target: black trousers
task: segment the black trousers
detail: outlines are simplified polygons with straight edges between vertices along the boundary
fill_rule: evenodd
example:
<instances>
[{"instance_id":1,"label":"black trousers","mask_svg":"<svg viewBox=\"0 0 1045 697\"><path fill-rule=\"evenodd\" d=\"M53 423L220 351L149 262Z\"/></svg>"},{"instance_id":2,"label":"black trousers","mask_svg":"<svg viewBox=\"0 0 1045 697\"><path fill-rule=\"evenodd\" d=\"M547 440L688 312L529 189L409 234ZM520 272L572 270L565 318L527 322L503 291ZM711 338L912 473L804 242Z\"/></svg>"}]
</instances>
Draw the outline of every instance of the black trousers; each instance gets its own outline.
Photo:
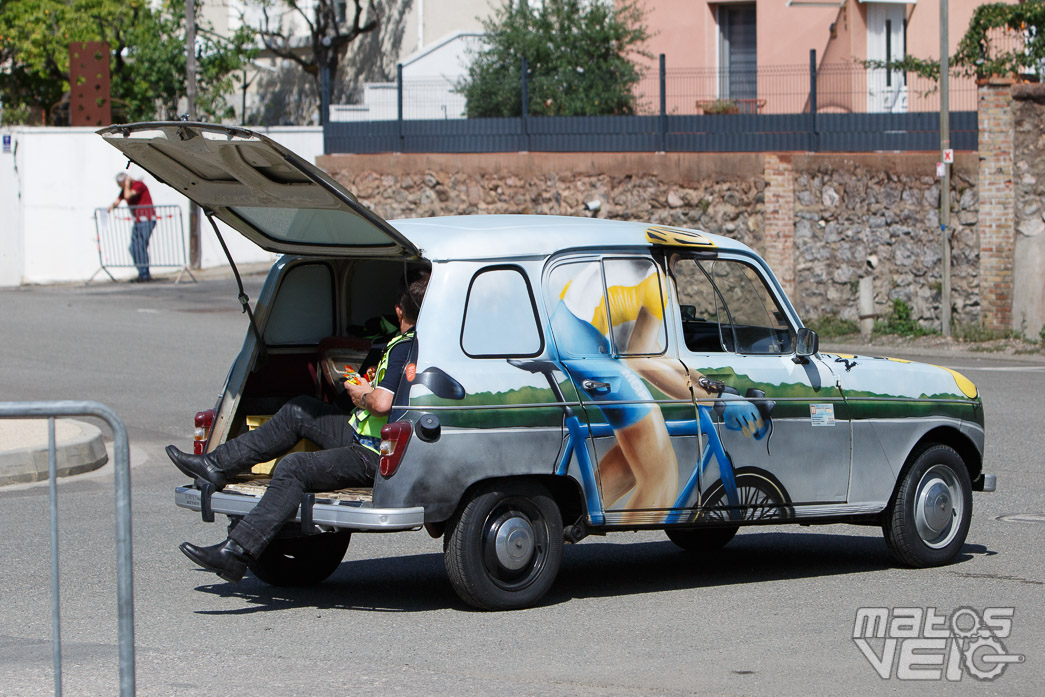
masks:
<instances>
[{"instance_id":1,"label":"black trousers","mask_svg":"<svg viewBox=\"0 0 1045 697\"><path fill-rule=\"evenodd\" d=\"M302 396L290 400L267 422L260 427L229 441L212 451L213 461L227 474L232 475L285 453L302 438L307 438L323 449L317 452L297 452L286 455L275 468L271 482L261 500L231 531L229 537L242 546L253 557L259 556L287 520L293 516L305 492L330 491L347 487L369 487L373 485L379 462L378 454L355 441L355 433L348 422L349 417L341 409L313 398Z\"/></svg>"}]
</instances>

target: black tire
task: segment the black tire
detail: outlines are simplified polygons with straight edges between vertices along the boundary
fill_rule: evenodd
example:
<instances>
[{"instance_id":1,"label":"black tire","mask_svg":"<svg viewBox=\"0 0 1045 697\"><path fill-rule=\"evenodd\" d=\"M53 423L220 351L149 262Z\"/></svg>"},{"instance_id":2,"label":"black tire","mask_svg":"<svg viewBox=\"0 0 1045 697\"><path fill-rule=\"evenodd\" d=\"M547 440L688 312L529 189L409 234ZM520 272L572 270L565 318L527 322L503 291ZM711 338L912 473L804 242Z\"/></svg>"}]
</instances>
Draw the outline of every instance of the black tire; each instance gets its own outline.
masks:
<instances>
[{"instance_id":1,"label":"black tire","mask_svg":"<svg viewBox=\"0 0 1045 697\"><path fill-rule=\"evenodd\" d=\"M486 610L509 610L532 606L548 591L558 573L563 549L563 531L560 511L546 489L537 483L503 481L480 487L463 502L449 522L444 538L444 560L451 584L461 599L473 607Z\"/></svg>"},{"instance_id":2,"label":"black tire","mask_svg":"<svg viewBox=\"0 0 1045 697\"><path fill-rule=\"evenodd\" d=\"M883 516L883 531L888 548L899 563L918 568L943 565L951 561L961 549L967 537L972 513L971 481L965 463L955 450L945 445L933 445L916 454L904 473L895 494Z\"/></svg>"},{"instance_id":3,"label":"black tire","mask_svg":"<svg viewBox=\"0 0 1045 697\"><path fill-rule=\"evenodd\" d=\"M691 552L714 552L724 547L733 539L739 528L738 525L724 526L689 528L666 528L666 535L671 541L684 550Z\"/></svg>"},{"instance_id":4,"label":"black tire","mask_svg":"<svg viewBox=\"0 0 1045 697\"><path fill-rule=\"evenodd\" d=\"M770 473L754 468L741 468L734 473L740 508L738 517L732 516L724 487L719 480L708 491L702 504L698 520L709 522L720 522L726 524L734 520L749 522L770 521L778 521L792 518L794 514L790 499L782 485Z\"/></svg>"},{"instance_id":5,"label":"black tire","mask_svg":"<svg viewBox=\"0 0 1045 697\"><path fill-rule=\"evenodd\" d=\"M276 586L306 586L321 583L337 569L344 557L351 538L351 531L340 530L335 532L319 533L314 535L276 538L266 548L259 557L248 562L248 566L255 576L266 583Z\"/></svg>"}]
</instances>

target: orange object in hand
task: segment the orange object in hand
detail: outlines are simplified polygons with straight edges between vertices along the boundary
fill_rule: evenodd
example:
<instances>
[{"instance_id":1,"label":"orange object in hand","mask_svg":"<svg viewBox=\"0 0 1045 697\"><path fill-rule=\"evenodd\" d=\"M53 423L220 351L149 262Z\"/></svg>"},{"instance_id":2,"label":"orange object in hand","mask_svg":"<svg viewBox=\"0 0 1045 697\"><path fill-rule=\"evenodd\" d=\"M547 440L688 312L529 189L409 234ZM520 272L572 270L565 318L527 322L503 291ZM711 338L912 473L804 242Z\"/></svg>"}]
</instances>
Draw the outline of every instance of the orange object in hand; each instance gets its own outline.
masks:
<instances>
[{"instance_id":1,"label":"orange object in hand","mask_svg":"<svg viewBox=\"0 0 1045 697\"><path fill-rule=\"evenodd\" d=\"M344 372L343 379L351 384L356 385L360 384L361 377L357 374L352 366L346 364L344 367Z\"/></svg>"}]
</instances>

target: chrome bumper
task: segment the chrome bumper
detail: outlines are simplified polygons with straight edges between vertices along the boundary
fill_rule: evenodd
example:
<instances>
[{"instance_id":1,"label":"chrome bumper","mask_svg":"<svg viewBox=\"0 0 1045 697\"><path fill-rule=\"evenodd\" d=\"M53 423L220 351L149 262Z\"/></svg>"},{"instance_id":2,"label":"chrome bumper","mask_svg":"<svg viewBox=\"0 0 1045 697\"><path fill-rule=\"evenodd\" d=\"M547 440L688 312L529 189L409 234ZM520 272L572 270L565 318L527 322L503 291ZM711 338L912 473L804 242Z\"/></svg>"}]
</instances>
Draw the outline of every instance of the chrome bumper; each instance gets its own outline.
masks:
<instances>
[{"instance_id":1,"label":"chrome bumper","mask_svg":"<svg viewBox=\"0 0 1045 697\"><path fill-rule=\"evenodd\" d=\"M424 507L398 508L375 508L368 504L325 503L317 501L312 503L310 511L299 508L292 521L297 522L309 522L314 525L361 531L392 531L415 530L421 528L424 522ZM215 513L233 516L244 516L260 501L260 497L243 494L217 492L209 493L193 486L178 486L175 491L175 502L177 506L202 513L205 521L212 522Z\"/></svg>"}]
</instances>

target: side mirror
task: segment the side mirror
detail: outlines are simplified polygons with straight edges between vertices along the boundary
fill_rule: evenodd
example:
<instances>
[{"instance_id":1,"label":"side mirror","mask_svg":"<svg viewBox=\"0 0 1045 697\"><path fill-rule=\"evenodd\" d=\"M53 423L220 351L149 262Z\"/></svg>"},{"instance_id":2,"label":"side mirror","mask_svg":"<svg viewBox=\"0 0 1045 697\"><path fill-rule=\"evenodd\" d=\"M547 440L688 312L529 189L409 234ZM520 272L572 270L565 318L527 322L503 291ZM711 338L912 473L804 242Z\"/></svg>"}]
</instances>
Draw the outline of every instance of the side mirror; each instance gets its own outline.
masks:
<instances>
[{"instance_id":1,"label":"side mirror","mask_svg":"<svg viewBox=\"0 0 1045 697\"><path fill-rule=\"evenodd\" d=\"M817 334L814 330L804 327L797 330L796 341L796 356L799 358L804 358L818 353L819 347L819 338Z\"/></svg>"}]
</instances>

